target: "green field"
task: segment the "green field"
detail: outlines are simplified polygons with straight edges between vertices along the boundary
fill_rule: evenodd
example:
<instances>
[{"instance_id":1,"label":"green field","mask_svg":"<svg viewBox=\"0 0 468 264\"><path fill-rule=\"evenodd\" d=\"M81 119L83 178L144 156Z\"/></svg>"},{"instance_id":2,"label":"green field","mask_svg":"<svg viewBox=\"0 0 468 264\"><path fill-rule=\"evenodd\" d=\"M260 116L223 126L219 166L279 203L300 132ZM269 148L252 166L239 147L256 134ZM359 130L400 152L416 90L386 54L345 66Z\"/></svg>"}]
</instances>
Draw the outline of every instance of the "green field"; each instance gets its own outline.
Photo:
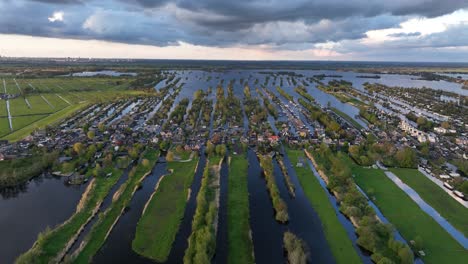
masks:
<instances>
[{"instance_id":1,"label":"green field","mask_svg":"<svg viewBox=\"0 0 468 264\"><path fill-rule=\"evenodd\" d=\"M54 111L57 111L62 109L70 105L68 104L57 96L58 95L52 94L43 94L43 95L49 102L53 107L54 105Z\"/></svg>"},{"instance_id":2,"label":"green field","mask_svg":"<svg viewBox=\"0 0 468 264\"><path fill-rule=\"evenodd\" d=\"M13 118L14 117L22 115L26 115L35 114L28 106L25 101L23 97L22 98L21 96L14 99L9 100L10 102L10 112Z\"/></svg>"},{"instance_id":3,"label":"green field","mask_svg":"<svg viewBox=\"0 0 468 264\"><path fill-rule=\"evenodd\" d=\"M6 102L5 100L0 100L0 117L7 117L8 115L7 111Z\"/></svg>"},{"instance_id":4,"label":"green field","mask_svg":"<svg viewBox=\"0 0 468 264\"><path fill-rule=\"evenodd\" d=\"M160 181L159 186L149 201L145 211L137 225L135 238L132 243L133 250L139 254L158 262L162 262L166 261L171 249L184 214L187 201L188 191L192 183L194 177L195 169L199 160L197 157L188 162L168 162L168 169L174 171L167 175Z\"/></svg>"},{"instance_id":5,"label":"green field","mask_svg":"<svg viewBox=\"0 0 468 264\"><path fill-rule=\"evenodd\" d=\"M422 240L424 251L426 255L422 260L426 263L465 263L468 258L468 252L457 242L433 219L419 208L417 204L389 179L386 176L383 171L376 169L369 169L352 165L352 171L359 186L371 197L375 198L374 202L379 208L385 216L398 230L407 241L413 240L419 236Z\"/></svg>"},{"instance_id":6,"label":"green field","mask_svg":"<svg viewBox=\"0 0 468 264\"><path fill-rule=\"evenodd\" d=\"M105 102L120 97L131 96L141 94L141 92L132 90L126 90L132 78L120 77L55 77L57 78L17 79L17 81L22 90L23 94L16 98L10 100L10 109L13 120L13 127L14 131L23 131L20 133L13 132L15 136L7 135L11 132L9 130L8 123L0 122L0 137L5 137L11 140L19 140L18 136L26 137L36 127L44 127L49 123L41 122L42 120L51 121L55 121L61 118L62 114L53 114L66 109L73 109L77 110L82 107L74 107L85 102L89 103L94 102ZM13 78L5 78L7 93L12 94L19 94L20 90L17 87ZM6 106L6 102L0 99L0 118L7 117ZM3 83L3 78L0 84L1 92L4 92ZM31 107L28 107L25 98L29 101ZM54 116L54 118L46 119L47 115ZM23 130L24 127L33 128ZM39 120L42 124L37 124Z\"/></svg>"},{"instance_id":7,"label":"green field","mask_svg":"<svg viewBox=\"0 0 468 264\"><path fill-rule=\"evenodd\" d=\"M55 110L45 102L43 98L39 95L31 95L27 97L30 103L32 108L30 110L36 114L41 113L49 114Z\"/></svg>"},{"instance_id":8,"label":"green field","mask_svg":"<svg viewBox=\"0 0 468 264\"><path fill-rule=\"evenodd\" d=\"M406 184L416 191L420 195L422 199L435 209L438 213L452 224L456 228L466 236L468 236L468 209L455 200L448 194L433 182L423 175L417 169L393 168L389 169Z\"/></svg>"},{"instance_id":9,"label":"green field","mask_svg":"<svg viewBox=\"0 0 468 264\"><path fill-rule=\"evenodd\" d=\"M14 132L3 137L5 139L11 141L17 141L27 136L36 129L40 129L44 128L48 125L54 124L68 117L72 114L81 109L87 106L89 104L81 104L77 105L70 106L48 116L46 115L39 119L35 123L30 122L29 117L24 117L30 125L23 125L23 127L19 129L15 128L15 123L13 119L13 127L15 130ZM17 118L22 119L23 117ZM23 120L18 120L21 121ZM8 127L8 122L7 125Z\"/></svg>"},{"instance_id":10,"label":"green field","mask_svg":"<svg viewBox=\"0 0 468 264\"><path fill-rule=\"evenodd\" d=\"M140 163L130 172L128 179L119 189L120 195L100 217L85 238L85 245L79 253L72 261L74 263L90 263L92 258L104 244L110 231L111 231L116 222L122 214L124 209L129 206L134 194L142 180L151 172L159 156L159 150L151 149L146 151L143 157L149 161L147 165Z\"/></svg>"},{"instance_id":11,"label":"green field","mask_svg":"<svg viewBox=\"0 0 468 264\"><path fill-rule=\"evenodd\" d=\"M13 130L16 131L20 129L18 128L23 128L31 124L48 116L49 115L38 114L40 115L24 116L20 116L14 117L12 118L12 122Z\"/></svg>"},{"instance_id":12,"label":"green field","mask_svg":"<svg viewBox=\"0 0 468 264\"><path fill-rule=\"evenodd\" d=\"M85 199L84 205L80 211L74 214L63 224L52 230L48 230L40 234L35 244L30 250L19 257L16 262L19 263L49 263L64 249L66 245L77 232L83 224L84 225L92 214L92 212L97 205L101 203L112 187L115 184L122 174L120 170L112 169L113 173L111 177L100 177L96 178L92 189L84 199ZM112 171L107 169L106 173Z\"/></svg>"},{"instance_id":13,"label":"green field","mask_svg":"<svg viewBox=\"0 0 468 264\"><path fill-rule=\"evenodd\" d=\"M293 164L296 164L301 156L303 160L306 160L305 156L302 150L297 150L287 149L287 154L293 166L297 176L305 194L318 214L321 220L324 232L332 252L337 263L362 263L361 260L353 246L351 241L347 235L343 226L338 219L334 209L328 198L327 194L313 174L313 172L307 166L303 167L297 167Z\"/></svg>"},{"instance_id":14,"label":"green field","mask_svg":"<svg viewBox=\"0 0 468 264\"><path fill-rule=\"evenodd\" d=\"M1 118L0 119L0 137L1 137L9 133L10 133L9 123L8 118L3 117Z\"/></svg>"},{"instance_id":15,"label":"green field","mask_svg":"<svg viewBox=\"0 0 468 264\"><path fill-rule=\"evenodd\" d=\"M253 253L253 243L250 234L250 224L249 220L250 216L249 211L249 199L247 174L248 162L245 156L241 155L231 157L229 166L228 187L227 214L228 236L228 263L255 263Z\"/></svg>"}]
</instances>

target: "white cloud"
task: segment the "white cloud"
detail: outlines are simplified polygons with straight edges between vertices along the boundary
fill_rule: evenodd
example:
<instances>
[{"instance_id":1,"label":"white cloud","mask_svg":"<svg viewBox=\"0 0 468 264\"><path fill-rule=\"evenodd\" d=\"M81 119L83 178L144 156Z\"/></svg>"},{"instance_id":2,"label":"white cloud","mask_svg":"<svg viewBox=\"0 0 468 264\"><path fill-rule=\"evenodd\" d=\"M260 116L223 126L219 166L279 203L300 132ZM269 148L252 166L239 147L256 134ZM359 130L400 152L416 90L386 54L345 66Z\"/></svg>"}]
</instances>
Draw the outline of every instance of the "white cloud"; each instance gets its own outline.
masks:
<instances>
[{"instance_id":1,"label":"white cloud","mask_svg":"<svg viewBox=\"0 0 468 264\"><path fill-rule=\"evenodd\" d=\"M52 16L48 17L49 22L53 23L54 22L58 21L59 22L63 22L64 18L64 12L62 11L57 11L52 14Z\"/></svg>"}]
</instances>

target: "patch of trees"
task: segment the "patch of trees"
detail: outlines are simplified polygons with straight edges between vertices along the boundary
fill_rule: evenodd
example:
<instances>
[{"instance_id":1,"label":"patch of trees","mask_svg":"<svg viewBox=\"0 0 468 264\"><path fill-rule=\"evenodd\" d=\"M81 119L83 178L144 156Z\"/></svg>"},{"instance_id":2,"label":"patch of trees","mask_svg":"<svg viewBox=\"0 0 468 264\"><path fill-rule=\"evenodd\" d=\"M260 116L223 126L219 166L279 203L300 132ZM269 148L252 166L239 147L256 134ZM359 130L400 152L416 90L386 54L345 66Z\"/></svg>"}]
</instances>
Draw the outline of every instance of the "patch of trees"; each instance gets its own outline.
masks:
<instances>
[{"instance_id":1,"label":"patch of trees","mask_svg":"<svg viewBox=\"0 0 468 264\"><path fill-rule=\"evenodd\" d=\"M321 109L313 105L301 98L299 98L298 101L308 112L308 117L312 119L317 121L323 125L327 134L334 138L340 138L340 136L344 136L346 134L344 130L343 130L338 122L329 115L321 110Z\"/></svg>"},{"instance_id":2,"label":"patch of trees","mask_svg":"<svg viewBox=\"0 0 468 264\"><path fill-rule=\"evenodd\" d=\"M244 89L244 109L247 116L248 116L250 125L251 125L255 127L259 124L261 124L267 120L268 114L267 109L261 106L259 100L251 97L250 94L250 89L247 85Z\"/></svg>"},{"instance_id":3,"label":"patch of trees","mask_svg":"<svg viewBox=\"0 0 468 264\"><path fill-rule=\"evenodd\" d=\"M306 99L311 103L314 103L315 101L315 100L312 95L309 94L304 86L299 86L295 88L295 91L300 95Z\"/></svg>"},{"instance_id":4,"label":"patch of trees","mask_svg":"<svg viewBox=\"0 0 468 264\"><path fill-rule=\"evenodd\" d=\"M278 118L278 114L277 110L274 105L270 102L269 98L263 94L260 90L257 89L257 93L261 96L263 100L264 106L268 111L272 117L273 116L276 120Z\"/></svg>"},{"instance_id":5,"label":"patch of trees","mask_svg":"<svg viewBox=\"0 0 468 264\"><path fill-rule=\"evenodd\" d=\"M227 152L227 148L225 144L221 144L215 145L210 141L208 140L206 148L206 150L205 150L208 156L211 157L215 156L224 157Z\"/></svg>"},{"instance_id":6,"label":"patch of trees","mask_svg":"<svg viewBox=\"0 0 468 264\"><path fill-rule=\"evenodd\" d=\"M293 233L289 231L286 231L283 236L283 245L286 252L287 258L287 263L294 264L306 264L307 262L308 256L308 252L306 244L303 240L298 237Z\"/></svg>"},{"instance_id":7,"label":"patch of trees","mask_svg":"<svg viewBox=\"0 0 468 264\"><path fill-rule=\"evenodd\" d=\"M58 158L58 152L51 152L42 151L35 153L32 157L13 159L15 160L0 161L0 188L9 187L13 187L28 181L28 180L41 174L46 169L51 167L55 163Z\"/></svg>"},{"instance_id":8,"label":"patch of trees","mask_svg":"<svg viewBox=\"0 0 468 264\"><path fill-rule=\"evenodd\" d=\"M283 199L280 196L279 191L274 178L273 169L273 165L272 158L267 155L259 155L260 162L266 182L266 185L272 201L273 207L275 210L275 219L279 222L283 223L287 222L289 218L287 210L287 206Z\"/></svg>"},{"instance_id":9,"label":"patch of trees","mask_svg":"<svg viewBox=\"0 0 468 264\"><path fill-rule=\"evenodd\" d=\"M368 108L364 107L360 107L359 110L359 115L365 119L367 121L372 124L379 126L380 122L376 114Z\"/></svg>"},{"instance_id":10,"label":"patch of trees","mask_svg":"<svg viewBox=\"0 0 468 264\"><path fill-rule=\"evenodd\" d=\"M278 85L276 88L279 93L289 101L293 102L294 101L293 97L280 87Z\"/></svg>"},{"instance_id":11,"label":"patch of trees","mask_svg":"<svg viewBox=\"0 0 468 264\"><path fill-rule=\"evenodd\" d=\"M174 109L170 115L170 119L171 119L173 123L180 125L184 119L185 113L186 115L188 105L190 101L188 98L183 98L179 103Z\"/></svg>"},{"instance_id":12,"label":"patch of trees","mask_svg":"<svg viewBox=\"0 0 468 264\"><path fill-rule=\"evenodd\" d=\"M373 164L377 161L381 162L385 165L391 167L416 168L418 163L417 154L415 150L409 147L403 147L399 149L396 148L393 143L389 142L385 142L381 143L370 140L366 140L359 145L352 145L348 148L348 152L352 159L357 163L362 166L369 166Z\"/></svg>"}]
</instances>

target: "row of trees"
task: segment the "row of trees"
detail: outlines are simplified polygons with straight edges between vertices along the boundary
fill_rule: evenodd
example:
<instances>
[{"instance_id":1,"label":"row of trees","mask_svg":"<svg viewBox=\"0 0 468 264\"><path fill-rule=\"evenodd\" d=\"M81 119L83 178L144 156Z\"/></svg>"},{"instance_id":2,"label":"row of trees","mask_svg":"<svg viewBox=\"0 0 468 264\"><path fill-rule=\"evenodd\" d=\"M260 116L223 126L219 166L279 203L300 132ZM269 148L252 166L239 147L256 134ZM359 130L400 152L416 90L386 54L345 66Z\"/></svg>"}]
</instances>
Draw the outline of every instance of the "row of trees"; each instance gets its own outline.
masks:
<instances>
[{"instance_id":1,"label":"row of trees","mask_svg":"<svg viewBox=\"0 0 468 264\"><path fill-rule=\"evenodd\" d=\"M349 217L354 219L358 224L357 232L359 236L357 243L364 248L372 253L371 259L376 263L413 263L413 254L410 248L406 244L393 240L393 226L385 224L377 220L374 210L368 203L366 198L358 191L354 182L349 164L345 163L346 157L342 152L336 154L331 151L326 144L322 144L313 154L319 164L319 169L325 172L329 178L329 182L327 187L337 194L340 202L340 210Z\"/></svg>"},{"instance_id":2,"label":"row of trees","mask_svg":"<svg viewBox=\"0 0 468 264\"><path fill-rule=\"evenodd\" d=\"M192 232L189 238L189 245L185 252L184 259L184 264L199 263L210 263L215 251L216 245L216 234L214 226L218 210L213 192L213 185L210 183L214 180L215 176L208 163L205 168L201 185L197 198L197 206L192 223Z\"/></svg>"},{"instance_id":3,"label":"row of trees","mask_svg":"<svg viewBox=\"0 0 468 264\"><path fill-rule=\"evenodd\" d=\"M280 222L283 223L287 222L289 218L287 210L287 206L283 199L280 196L279 191L274 178L273 169L273 165L272 158L267 155L259 155L260 163L263 170L267 188L269 192L272 203L275 210L275 219Z\"/></svg>"}]
</instances>

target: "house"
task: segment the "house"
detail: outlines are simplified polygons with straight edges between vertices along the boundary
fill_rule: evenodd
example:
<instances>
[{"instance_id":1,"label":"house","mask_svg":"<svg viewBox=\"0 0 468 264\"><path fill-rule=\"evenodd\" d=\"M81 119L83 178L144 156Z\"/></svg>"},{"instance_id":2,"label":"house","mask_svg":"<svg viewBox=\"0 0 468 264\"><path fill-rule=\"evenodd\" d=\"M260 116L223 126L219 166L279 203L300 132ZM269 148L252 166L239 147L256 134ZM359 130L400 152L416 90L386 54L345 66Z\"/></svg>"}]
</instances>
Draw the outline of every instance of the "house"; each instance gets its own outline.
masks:
<instances>
[{"instance_id":1,"label":"house","mask_svg":"<svg viewBox=\"0 0 468 264\"><path fill-rule=\"evenodd\" d=\"M436 133L443 134L447 133L447 129L446 129L442 127L435 127L434 130Z\"/></svg>"}]
</instances>

